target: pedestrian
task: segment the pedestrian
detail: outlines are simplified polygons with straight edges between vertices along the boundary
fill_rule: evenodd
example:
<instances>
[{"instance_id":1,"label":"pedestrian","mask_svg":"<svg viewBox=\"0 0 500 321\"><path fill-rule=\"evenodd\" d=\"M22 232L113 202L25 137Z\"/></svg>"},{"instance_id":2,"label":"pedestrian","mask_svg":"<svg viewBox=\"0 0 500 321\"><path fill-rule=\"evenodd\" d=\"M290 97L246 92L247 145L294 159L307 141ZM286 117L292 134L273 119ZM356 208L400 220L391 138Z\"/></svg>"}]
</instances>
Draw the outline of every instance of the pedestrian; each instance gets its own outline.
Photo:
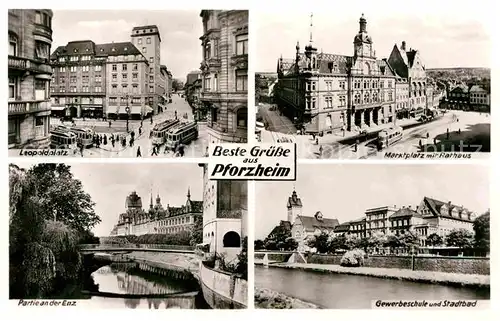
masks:
<instances>
[{"instance_id":1,"label":"pedestrian","mask_svg":"<svg viewBox=\"0 0 500 321\"><path fill-rule=\"evenodd\" d=\"M354 147L354 152L357 152L358 148L359 140L356 140Z\"/></svg>"},{"instance_id":2,"label":"pedestrian","mask_svg":"<svg viewBox=\"0 0 500 321\"><path fill-rule=\"evenodd\" d=\"M427 139L429 139L430 136L428 132L427 133L426 137L427 135Z\"/></svg>"},{"instance_id":3,"label":"pedestrian","mask_svg":"<svg viewBox=\"0 0 500 321\"><path fill-rule=\"evenodd\" d=\"M151 156L158 156L157 150L157 146L155 145L153 145L152 153Z\"/></svg>"},{"instance_id":4,"label":"pedestrian","mask_svg":"<svg viewBox=\"0 0 500 321\"><path fill-rule=\"evenodd\" d=\"M80 149L81 157L85 156L83 155L84 149L84 148L83 144L80 144Z\"/></svg>"},{"instance_id":5,"label":"pedestrian","mask_svg":"<svg viewBox=\"0 0 500 321\"><path fill-rule=\"evenodd\" d=\"M461 133L461 129L459 127L458 132L459 136Z\"/></svg>"},{"instance_id":6,"label":"pedestrian","mask_svg":"<svg viewBox=\"0 0 500 321\"><path fill-rule=\"evenodd\" d=\"M111 141L113 149L115 146L115 140L113 139Z\"/></svg>"},{"instance_id":7,"label":"pedestrian","mask_svg":"<svg viewBox=\"0 0 500 321\"><path fill-rule=\"evenodd\" d=\"M447 136L447 140L449 140L449 128L447 128L447 134L446 132Z\"/></svg>"},{"instance_id":8,"label":"pedestrian","mask_svg":"<svg viewBox=\"0 0 500 321\"><path fill-rule=\"evenodd\" d=\"M419 140L419 146L421 149L422 145L422 140Z\"/></svg>"},{"instance_id":9,"label":"pedestrian","mask_svg":"<svg viewBox=\"0 0 500 321\"><path fill-rule=\"evenodd\" d=\"M111 128L112 123L110 119L109 124L109 128Z\"/></svg>"},{"instance_id":10,"label":"pedestrian","mask_svg":"<svg viewBox=\"0 0 500 321\"><path fill-rule=\"evenodd\" d=\"M133 147L134 143L134 139L131 137L129 141L130 147Z\"/></svg>"},{"instance_id":11,"label":"pedestrian","mask_svg":"<svg viewBox=\"0 0 500 321\"><path fill-rule=\"evenodd\" d=\"M314 142L315 139L315 134L313 132L312 136Z\"/></svg>"},{"instance_id":12,"label":"pedestrian","mask_svg":"<svg viewBox=\"0 0 500 321\"><path fill-rule=\"evenodd\" d=\"M151 126L153 123L153 118L151 115L150 120Z\"/></svg>"},{"instance_id":13,"label":"pedestrian","mask_svg":"<svg viewBox=\"0 0 500 321\"><path fill-rule=\"evenodd\" d=\"M178 153L180 157L183 157L184 155L184 145L182 144L181 143L178 147Z\"/></svg>"},{"instance_id":14,"label":"pedestrian","mask_svg":"<svg viewBox=\"0 0 500 321\"><path fill-rule=\"evenodd\" d=\"M320 144L319 143L319 141L317 137L316 139L316 145Z\"/></svg>"},{"instance_id":15,"label":"pedestrian","mask_svg":"<svg viewBox=\"0 0 500 321\"><path fill-rule=\"evenodd\" d=\"M150 130L149 138L152 138L153 134L153 130Z\"/></svg>"},{"instance_id":16,"label":"pedestrian","mask_svg":"<svg viewBox=\"0 0 500 321\"><path fill-rule=\"evenodd\" d=\"M107 137L108 136L104 135L103 142L103 143L106 147L107 143Z\"/></svg>"},{"instance_id":17,"label":"pedestrian","mask_svg":"<svg viewBox=\"0 0 500 321\"><path fill-rule=\"evenodd\" d=\"M135 156L139 157L142 157L140 146L138 146L137 151L137 155Z\"/></svg>"},{"instance_id":18,"label":"pedestrian","mask_svg":"<svg viewBox=\"0 0 500 321\"><path fill-rule=\"evenodd\" d=\"M322 144L319 148L319 154L321 158L323 150Z\"/></svg>"},{"instance_id":19,"label":"pedestrian","mask_svg":"<svg viewBox=\"0 0 500 321\"><path fill-rule=\"evenodd\" d=\"M178 119L177 115L177 111L175 111L175 119L177 120Z\"/></svg>"},{"instance_id":20,"label":"pedestrian","mask_svg":"<svg viewBox=\"0 0 500 321\"><path fill-rule=\"evenodd\" d=\"M143 126L139 127L138 132L139 130L139 137L142 133L142 127Z\"/></svg>"},{"instance_id":21,"label":"pedestrian","mask_svg":"<svg viewBox=\"0 0 500 321\"><path fill-rule=\"evenodd\" d=\"M135 135L135 132L132 130L130 134L132 139L134 139Z\"/></svg>"}]
</instances>

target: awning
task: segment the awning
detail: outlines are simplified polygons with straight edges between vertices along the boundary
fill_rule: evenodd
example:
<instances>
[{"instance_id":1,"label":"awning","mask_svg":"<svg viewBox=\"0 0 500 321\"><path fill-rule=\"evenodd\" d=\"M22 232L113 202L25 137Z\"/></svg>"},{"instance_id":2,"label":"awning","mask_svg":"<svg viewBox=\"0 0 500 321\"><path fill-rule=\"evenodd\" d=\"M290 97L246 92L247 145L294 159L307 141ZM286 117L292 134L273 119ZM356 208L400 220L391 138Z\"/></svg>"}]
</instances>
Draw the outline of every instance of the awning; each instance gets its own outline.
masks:
<instances>
[{"instance_id":1,"label":"awning","mask_svg":"<svg viewBox=\"0 0 500 321\"><path fill-rule=\"evenodd\" d=\"M67 109L66 108L66 106L56 106L52 105L51 108L51 110L59 111Z\"/></svg>"},{"instance_id":2,"label":"awning","mask_svg":"<svg viewBox=\"0 0 500 321\"><path fill-rule=\"evenodd\" d=\"M130 114L143 114L145 115L149 113L153 112L153 109L149 106L146 105L142 106L129 106L130 110ZM126 110L127 106L123 106L115 107L110 106L107 113L110 114L127 114Z\"/></svg>"}]
</instances>

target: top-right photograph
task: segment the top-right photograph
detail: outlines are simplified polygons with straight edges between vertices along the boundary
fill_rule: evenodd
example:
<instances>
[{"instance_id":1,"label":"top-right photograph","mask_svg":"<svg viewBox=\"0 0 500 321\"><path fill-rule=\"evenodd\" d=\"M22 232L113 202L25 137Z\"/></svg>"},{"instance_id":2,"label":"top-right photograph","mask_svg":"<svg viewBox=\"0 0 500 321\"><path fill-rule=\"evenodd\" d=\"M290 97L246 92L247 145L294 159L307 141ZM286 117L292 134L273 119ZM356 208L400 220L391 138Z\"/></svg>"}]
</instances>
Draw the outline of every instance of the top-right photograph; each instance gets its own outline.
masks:
<instances>
[{"instance_id":1,"label":"top-right photograph","mask_svg":"<svg viewBox=\"0 0 500 321\"><path fill-rule=\"evenodd\" d=\"M293 13L281 14L265 12L255 12L257 50L255 64L256 140L266 143L297 143L297 158L306 159L448 159L489 157L491 121L490 113L491 81L490 66L491 39L481 21L471 16L433 13L422 16L418 14L345 12L341 10L331 12Z\"/></svg>"}]
</instances>

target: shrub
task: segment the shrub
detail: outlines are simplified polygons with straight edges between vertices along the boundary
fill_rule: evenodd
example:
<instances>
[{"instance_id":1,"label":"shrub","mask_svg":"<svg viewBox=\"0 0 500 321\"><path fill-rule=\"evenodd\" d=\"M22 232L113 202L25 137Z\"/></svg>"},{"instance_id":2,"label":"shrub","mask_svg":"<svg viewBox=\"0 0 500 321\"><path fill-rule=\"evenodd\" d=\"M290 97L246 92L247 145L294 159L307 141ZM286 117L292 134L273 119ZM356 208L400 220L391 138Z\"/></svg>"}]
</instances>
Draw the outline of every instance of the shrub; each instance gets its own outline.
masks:
<instances>
[{"instance_id":1,"label":"shrub","mask_svg":"<svg viewBox=\"0 0 500 321\"><path fill-rule=\"evenodd\" d=\"M364 260L365 252L359 249L355 249L345 253L342 257L340 263L341 266L352 267L356 267L363 266L364 264Z\"/></svg>"}]
</instances>

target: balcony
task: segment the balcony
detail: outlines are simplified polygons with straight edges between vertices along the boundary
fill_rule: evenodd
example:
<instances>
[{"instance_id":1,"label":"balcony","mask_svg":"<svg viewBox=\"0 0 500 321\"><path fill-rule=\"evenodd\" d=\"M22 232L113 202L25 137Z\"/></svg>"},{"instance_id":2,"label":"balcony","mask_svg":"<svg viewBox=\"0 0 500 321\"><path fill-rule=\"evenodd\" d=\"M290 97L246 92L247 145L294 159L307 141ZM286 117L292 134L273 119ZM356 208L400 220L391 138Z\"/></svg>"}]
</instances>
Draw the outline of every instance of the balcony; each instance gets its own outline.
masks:
<instances>
[{"instance_id":1,"label":"balcony","mask_svg":"<svg viewBox=\"0 0 500 321\"><path fill-rule=\"evenodd\" d=\"M51 111L50 104L46 101L16 101L12 102L8 102L8 115L15 115L33 113L45 111Z\"/></svg>"},{"instance_id":2,"label":"balcony","mask_svg":"<svg viewBox=\"0 0 500 321\"><path fill-rule=\"evenodd\" d=\"M242 55L235 55L231 57L231 66L235 67L237 69L248 69L248 55L246 54Z\"/></svg>"},{"instance_id":3,"label":"balcony","mask_svg":"<svg viewBox=\"0 0 500 321\"><path fill-rule=\"evenodd\" d=\"M8 55L8 68L10 69L24 71L29 71L36 74L47 74L51 75L53 72L51 66L45 63L33 60L26 58L16 56L12 56Z\"/></svg>"},{"instance_id":4,"label":"balcony","mask_svg":"<svg viewBox=\"0 0 500 321\"><path fill-rule=\"evenodd\" d=\"M44 25L40 24L35 24L35 29L33 32L33 34L39 36L46 37L49 43L52 43L52 30L48 27Z\"/></svg>"}]
</instances>

